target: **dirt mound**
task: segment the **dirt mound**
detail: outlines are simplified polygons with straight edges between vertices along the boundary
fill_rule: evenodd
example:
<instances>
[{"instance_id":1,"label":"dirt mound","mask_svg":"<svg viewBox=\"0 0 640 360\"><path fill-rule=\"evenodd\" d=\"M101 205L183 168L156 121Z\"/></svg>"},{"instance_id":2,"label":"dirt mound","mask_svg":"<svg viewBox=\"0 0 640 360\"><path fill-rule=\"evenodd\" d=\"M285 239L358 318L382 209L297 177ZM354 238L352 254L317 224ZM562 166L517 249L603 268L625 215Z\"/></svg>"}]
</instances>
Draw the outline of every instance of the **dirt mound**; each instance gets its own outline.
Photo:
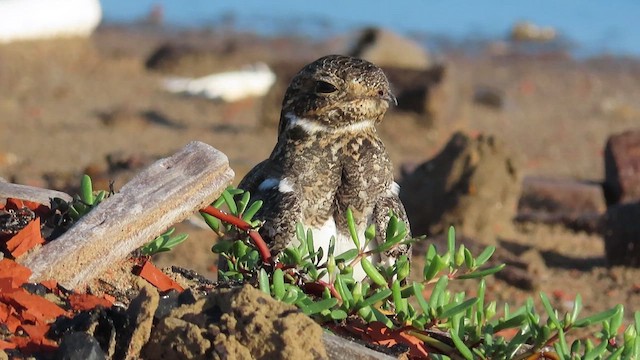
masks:
<instances>
[{"instance_id":1,"label":"dirt mound","mask_svg":"<svg viewBox=\"0 0 640 360\"><path fill-rule=\"evenodd\" d=\"M238 289L227 289L216 292L189 305L184 305L172 311L170 315L160 321L152 332L150 340L143 350L142 357L152 359L177 359L181 358L198 359L223 358L250 359L299 359L303 358L322 359L328 358L322 340L322 331L321 327L293 306L278 302L260 291L248 285Z\"/></svg>"}]
</instances>

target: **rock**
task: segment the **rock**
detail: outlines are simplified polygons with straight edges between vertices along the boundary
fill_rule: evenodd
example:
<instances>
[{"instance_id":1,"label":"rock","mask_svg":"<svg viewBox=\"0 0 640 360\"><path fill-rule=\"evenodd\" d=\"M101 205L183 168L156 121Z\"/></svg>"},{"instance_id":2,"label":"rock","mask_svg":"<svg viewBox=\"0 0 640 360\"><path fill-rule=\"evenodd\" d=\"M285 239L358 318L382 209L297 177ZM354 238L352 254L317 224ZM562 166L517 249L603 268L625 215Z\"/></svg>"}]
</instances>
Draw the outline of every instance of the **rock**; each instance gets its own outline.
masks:
<instances>
[{"instance_id":1,"label":"rock","mask_svg":"<svg viewBox=\"0 0 640 360\"><path fill-rule=\"evenodd\" d=\"M55 358L61 360L101 360L106 359L106 355L102 350L97 340L92 336L84 332L76 332L68 333L63 338Z\"/></svg>"},{"instance_id":2,"label":"rock","mask_svg":"<svg viewBox=\"0 0 640 360\"><path fill-rule=\"evenodd\" d=\"M522 21L515 24L512 29L510 35L511 40L515 41L528 42L545 42L553 40L557 37L557 33L555 29L551 27L542 27L528 21Z\"/></svg>"},{"instance_id":3,"label":"rock","mask_svg":"<svg viewBox=\"0 0 640 360\"><path fill-rule=\"evenodd\" d=\"M623 265L636 267L640 267L640 221L640 202L620 204L612 206L607 210L603 224L603 234L605 242L605 248L606 256L610 265Z\"/></svg>"},{"instance_id":4,"label":"rock","mask_svg":"<svg viewBox=\"0 0 640 360\"><path fill-rule=\"evenodd\" d=\"M480 86L475 89L473 99L475 103L486 106L492 108L499 109L503 108L505 102L504 97L504 92L499 89L487 86Z\"/></svg>"},{"instance_id":5,"label":"rock","mask_svg":"<svg viewBox=\"0 0 640 360\"><path fill-rule=\"evenodd\" d=\"M150 70L167 71L171 71L176 67L177 67L182 59L187 56L197 56L200 52L199 50L192 46L184 44L164 43L154 51L145 62L145 67Z\"/></svg>"},{"instance_id":6,"label":"rock","mask_svg":"<svg viewBox=\"0 0 640 360\"><path fill-rule=\"evenodd\" d=\"M607 199L609 204L634 202L640 200L640 129L635 129L611 136L608 140L605 149L605 188Z\"/></svg>"},{"instance_id":7,"label":"rock","mask_svg":"<svg viewBox=\"0 0 640 360\"><path fill-rule=\"evenodd\" d=\"M517 221L553 224L561 224L568 228L576 230L583 230L589 232L596 232L601 218L606 210L606 204L602 187L600 184L570 179L556 179L536 177L526 177L522 184L522 192L518 204Z\"/></svg>"},{"instance_id":8,"label":"rock","mask_svg":"<svg viewBox=\"0 0 640 360\"><path fill-rule=\"evenodd\" d=\"M249 285L240 288L219 290L193 304L180 306L159 322L152 332L150 340L143 350L142 358L181 358L198 359L221 358L254 359L326 359L327 355L322 340L322 328L293 306L279 302Z\"/></svg>"},{"instance_id":9,"label":"rock","mask_svg":"<svg viewBox=\"0 0 640 360\"><path fill-rule=\"evenodd\" d=\"M342 53L367 60L381 67L393 67L423 70L428 68L431 65L428 53L425 48L416 42L391 31L386 29L371 27L359 31L355 36L355 41L346 48Z\"/></svg>"},{"instance_id":10,"label":"rock","mask_svg":"<svg viewBox=\"0 0 640 360\"><path fill-rule=\"evenodd\" d=\"M396 67L382 67L391 84L393 92L397 99L398 103L395 109L412 112L419 114L425 125L432 127L436 121L442 114L446 105L447 98L446 89L444 88L445 68L443 65L437 65L428 69L422 70L411 69Z\"/></svg>"},{"instance_id":11,"label":"rock","mask_svg":"<svg viewBox=\"0 0 640 360\"><path fill-rule=\"evenodd\" d=\"M480 136L474 139L462 133L455 133L443 150L432 159L419 166L414 172L402 180L400 196L405 206L414 233L433 235L441 233L451 225L455 225L458 232L468 236L476 237L485 242L495 242L495 235L511 229L511 221L515 215L516 203L520 185L519 173L516 168L515 162L503 143L492 136Z\"/></svg>"}]
</instances>

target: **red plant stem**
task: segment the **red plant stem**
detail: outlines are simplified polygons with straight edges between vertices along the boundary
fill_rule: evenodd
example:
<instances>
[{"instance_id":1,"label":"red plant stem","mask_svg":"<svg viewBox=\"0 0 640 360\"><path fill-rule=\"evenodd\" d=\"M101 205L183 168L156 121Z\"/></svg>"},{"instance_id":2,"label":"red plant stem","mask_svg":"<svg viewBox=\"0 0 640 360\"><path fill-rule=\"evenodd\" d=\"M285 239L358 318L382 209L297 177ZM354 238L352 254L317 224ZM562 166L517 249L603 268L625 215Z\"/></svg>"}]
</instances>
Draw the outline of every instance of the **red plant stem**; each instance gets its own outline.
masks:
<instances>
[{"instance_id":1,"label":"red plant stem","mask_svg":"<svg viewBox=\"0 0 640 360\"><path fill-rule=\"evenodd\" d=\"M334 285L326 282L322 280L317 280L317 283L324 287L324 288L328 288L333 297L339 300L340 301L342 301L342 299L340 295L336 289L335 289Z\"/></svg>"},{"instance_id":2,"label":"red plant stem","mask_svg":"<svg viewBox=\"0 0 640 360\"><path fill-rule=\"evenodd\" d=\"M263 262L271 264L273 259L269 249L261 235L250 224L238 217L222 211L212 206L208 206L200 210L201 213L205 213L215 217L224 222L228 223L237 227L241 230L246 232L252 240L259 252Z\"/></svg>"}]
</instances>

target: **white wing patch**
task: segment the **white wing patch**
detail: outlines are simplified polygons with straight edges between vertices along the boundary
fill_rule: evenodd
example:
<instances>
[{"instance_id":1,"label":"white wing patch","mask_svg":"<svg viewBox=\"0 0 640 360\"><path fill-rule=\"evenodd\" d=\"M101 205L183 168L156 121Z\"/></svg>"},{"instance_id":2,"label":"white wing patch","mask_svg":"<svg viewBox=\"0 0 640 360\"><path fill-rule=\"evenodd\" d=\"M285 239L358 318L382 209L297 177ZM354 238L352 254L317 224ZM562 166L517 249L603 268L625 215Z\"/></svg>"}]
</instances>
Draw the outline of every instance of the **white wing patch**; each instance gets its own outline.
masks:
<instances>
[{"instance_id":1,"label":"white wing patch","mask_svg":"<svg viewBox=\"0 0 640 360\"><path fill-rule=\"evenodd\" d=\"M293 185L290 181L289 178L285 178L281 180L280 181L278 187L279 192L282 193L289 193L294 191Z\"/></svg>"},{"instance_id":2,"label":"white wing patch","mask_svg":"<svg viewBox=\"0 0 640 360\"><path fill-rule=\"evenodd\" d=\"M400 186L394 180L391 185L389 189L389 192L391 195L398 196L400 191Z\"/></svg>"},{"instance_id":3,"label":"white wing patch","mask_svg":"<svg viewBox=\"0 0 640 360\"><path fill-rule=\"evenodd\" d=\"M293 185L289 179L287 178L282 179L282 180L274 178L267 178L258 186L258 190L263 192L265 191L272 190L277 188L280 193L289 193L294 191Z\"/></svg>"}]
</instances>

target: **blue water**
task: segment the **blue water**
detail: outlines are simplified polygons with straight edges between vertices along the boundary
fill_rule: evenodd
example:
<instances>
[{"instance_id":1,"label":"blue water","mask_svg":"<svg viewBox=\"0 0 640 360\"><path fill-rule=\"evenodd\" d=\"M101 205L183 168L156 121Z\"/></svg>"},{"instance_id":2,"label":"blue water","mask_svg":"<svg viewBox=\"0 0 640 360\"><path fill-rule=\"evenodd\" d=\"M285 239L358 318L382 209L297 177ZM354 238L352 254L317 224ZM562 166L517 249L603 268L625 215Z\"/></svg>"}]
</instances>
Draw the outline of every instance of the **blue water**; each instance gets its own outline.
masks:
<instances>
[{"instance_id":1,"label":"blue water","mask_svg":"<svg viewBox=\"0 0 640 360\"><path fill-rule=\"evenodd\" d=\"M294 32L306 35L333 34L367 25L377 25L387 27L406 34L431 34L461 40L472 38L504 38L513 24L520 20L528 20L542 26L553 26L565 38L577 45L579 51L593 53L605 52L622 55L640 56L640 0L597 1L593 0L531 0L527 1L505 0L402 0L397 1L367 0L326 0L322 1L280 0L269 1L261 0L102 0L105 22L132 22L145 17L154 5L159 5L163 8L165 22L172 25L192 27L211 26L231 23L234 27L271 35Z\"/></svg>"}]
</instances>

